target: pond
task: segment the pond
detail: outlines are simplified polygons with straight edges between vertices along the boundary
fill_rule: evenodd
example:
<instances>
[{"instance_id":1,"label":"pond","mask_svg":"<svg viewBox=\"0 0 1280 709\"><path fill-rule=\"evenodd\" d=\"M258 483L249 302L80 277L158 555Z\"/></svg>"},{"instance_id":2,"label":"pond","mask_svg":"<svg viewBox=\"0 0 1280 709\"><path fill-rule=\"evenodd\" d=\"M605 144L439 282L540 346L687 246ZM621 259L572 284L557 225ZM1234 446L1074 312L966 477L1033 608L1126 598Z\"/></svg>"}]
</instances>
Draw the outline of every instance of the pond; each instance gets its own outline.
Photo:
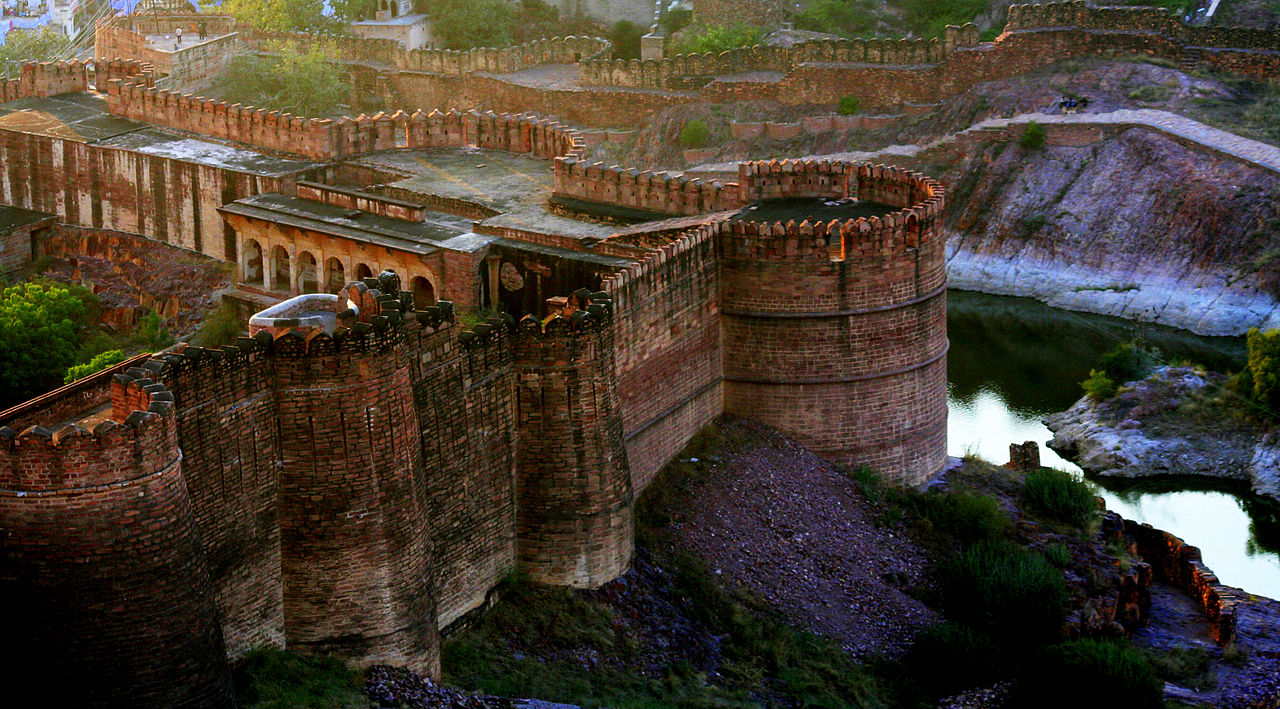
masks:
<instances>
[{"instance_id":1,"label":"pond","mask_svg":"<svg viewBox=\"0 0 1280 709\"><path fill-rule=\"evenodd\" d=\"M1042 464L1077 472L1081 470L1043 445L1053 436L1040 420L1047 414L1067 409L1081 394L1080 383L1100 356L1118 343L1138 337L1158 349L1164 362L1194 361L1221 372L1239 369L1246 353L1243 338L1212 338L1108 317L1057 310L1032 300L953 291L949 295L949 452L956 457L972 453L998 464L1008 460L1008 443L1032 440L1041 443ZM1109 509L1177 535L1202 550L1204 561L1227 584L1273 598L1280 598L1280 507L1250 496L1247 486L1179 479L1132 482L1093 478Z\"/></svg>"}]
</instances>

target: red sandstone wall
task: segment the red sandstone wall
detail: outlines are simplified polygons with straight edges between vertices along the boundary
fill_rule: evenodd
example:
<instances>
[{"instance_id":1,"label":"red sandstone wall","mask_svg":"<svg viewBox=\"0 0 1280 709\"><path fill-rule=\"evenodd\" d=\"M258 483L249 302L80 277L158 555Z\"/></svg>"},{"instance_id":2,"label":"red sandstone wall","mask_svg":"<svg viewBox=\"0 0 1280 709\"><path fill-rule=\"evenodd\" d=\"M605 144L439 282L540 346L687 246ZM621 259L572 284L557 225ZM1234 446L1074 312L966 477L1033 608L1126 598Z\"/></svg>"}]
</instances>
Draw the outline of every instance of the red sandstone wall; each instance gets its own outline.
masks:
<instances>
[{"instance_id":1,"label":"red sandstone wall","mask_svg":"<svg viewBox=\"0 0 1280 709\"><path fill-rule=\"evenodd\" d=\"M702 428L723 413L723 404L719 267L713 230L703 228L672 239L640 263L606 280L602 288L614 298L616 363L624 435L634 490L642 491L661 467Z\"/></svg>"},{"instance_id":2,"label":"red sandstone wall","mask_svg":"<svg viewBox=\"0 0 1280 709\"><path fill-rule=\"evenodd\" d=\"M437 583L437 623L442 630L485 603L489 592L516 568L515 413L512 343L505 325L481 327L479 335L467 335L460 344L456 327L436 313L419 314L421 328L406 336L408 349L415 354L410 363L413 400L420 425L418 437L425 471L425 494L431 526Z\"/></svg>"},{"instance_id":3,"label":"red sandstone wall","mask_svg":"<svg viewBox=\"0 0 1280 709\"><path fill-rule=\"evenodd\" d=\"M477 72L490 73L508 73L548 64L567 64L605 59L611 54L611 42L601 38L568 36L538 40L506 48L478 48L464 51L425 49L396 52L392 57L397 69L455 76L461 76Z\"/></svg>"},{"instance_id":4,"label":"red sandstone wall","mask_svg":"<svg viewBox=\"0 0 1280 709\"><path fill-rule=\"evenodd\" d=\"M162 355L150 365L175 396L179 438L184 456L184 469L204 554L210 565L228 656L235 660L258 646L285 648L284 615L281 580L281 541L277 502L281 455L270 364L258 344L243 339L239 345L212 351L190 346L178 353Z\"/></svg>"},{"instance_id":5,"label":"red sandstone wall","mask_svg":"<svg viewBox=\"0 0 1280 709\"><path fill-rule=\"evenodd\" d=\"M521 568L536 582L594 589L619 575L629 564L633 546L632 489L623 437L618 395L610 305L605 295L599 301L567 318L556 314L544 325L529 315L518 325L516 347L519 440L517 456L518 547Z\"/></svg>"},{"instance_id":6,"label":"red sandstone wall","mask_svg":"<svg viewBox=\"0 0 1280 709\"><path fill-rule=\"evenodd\" d=\"M182 470L172 398L162 385L115 374L112 418L88 431L73 425L52 434L36 426L16 435L11 428L0 428L0 533L0 601L15 611L7 621L9 638L19 641L2 670L9 697L19 705L233 707L234 700L206 564Z\"/></svg>"},{"instance_id":7,"label":"red sandstone wall","mask_svg":"<svg viewBox=\"0 0 1280 709\"><path fill-rule=\"evenodd\" d=\"M1226 645L1234 641L1237 627L1235 607L1240 598L1239 590L1221 584L1216 576L1203 564L1200 550L1168 532L1126 519L1124 523L1124 533L1135 539L1141 557L1151 564L1158 578L1181 589L1194 600L1208 622L1210 634L1219 645Z\"/></svg>"},{"instance_id":8,"label":"red sandstone wall","mask_svg":"<svg viewBox=\"0 0 1280 709\"><path fill-rule=\"evenodd\" d=\"M421 430L412 394L412 357L385 320L373 327L365 325L339 343L318 331L305 339L291 332L277 337L272 345L276 358L273 376L281 450L279 509L286 646L308 653L337 653L360 664L385 663L406 666L434 677L439 675L439 652L427 502L423 495L425 472L420 448L412 443Z\"/></svg>"},{"instance_id":9,"label":"red sandstone wall","mask_svg":"<svg viewBox=\"0 0 1280 709\"><path fill-rule=\"evenodd\" d=\"M556 158L553 167L554 178L553 197L566 198L614 206L626 207L667 215L684 216L737 209L746 203L740 198L736 183L724 185L717 181L707 181L662 172L642 171L614 166L608 167L599 162L591 163L570 156Z\"/></svg>"},{"instance_id":10,"label":"red sandstone wall","mask_svg":"<svg viewBox=\"0 0 1280 709\"><path fill-rule=\"evenodd\" d=\"M113 59L97 61L94 71L89 71L89 62L74 60L63 62L31 62L21 64L19 78L7 80L0 79L0 102L7 102L30 97L44 97L86 91L93 84L104 87L109 80L127 78L149 84L154 82L152 66L144 62Z\"/></svg>"},{"instance_id":11,"label":"red sandstone wall","mask_svg":"<svg viewBox=\"0 0 1280 709\"><path fill-rule=\"evenodd\" d=\"M787 432L821 454L846 464L871 466L896 483L917 484L937 473L945 462L946 406L945 364L946 336L944 242L935 229L942 207L941 187L921 176L879 166L800 162L784 166L774 161L741 165L739 179L745 194L828 197L844 173L849 195L906 209L878 218L811 224L718 223L724 350L725 410L765 422Z\"/></svg>"},{"instance_id":12,"label":"red sandstone wall","mask_svg":"<svg viewBox=\"0 0 1280 709\"><path fill-rule=\"evenodd\" d=\"M217 208L227 202L261 192L294 193L294 176L268 177L98 145L69 141L0 129L0 202L59 215L62 221L72 225L138 234L225 261L236 261L234 235L225 229Z\"/></svg>"}]
</instances>

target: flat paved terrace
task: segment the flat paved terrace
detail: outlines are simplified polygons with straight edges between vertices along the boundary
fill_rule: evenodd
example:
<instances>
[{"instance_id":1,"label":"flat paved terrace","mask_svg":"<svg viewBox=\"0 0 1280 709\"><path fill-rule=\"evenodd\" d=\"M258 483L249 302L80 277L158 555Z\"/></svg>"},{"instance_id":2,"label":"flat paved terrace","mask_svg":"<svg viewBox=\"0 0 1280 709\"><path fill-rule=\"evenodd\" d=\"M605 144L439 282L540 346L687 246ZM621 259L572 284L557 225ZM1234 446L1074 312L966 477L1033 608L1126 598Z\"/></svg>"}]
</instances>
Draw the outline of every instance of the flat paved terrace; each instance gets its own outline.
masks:
<instances>
[{"instance_id":1,"label":"flat paved terrace","mask_svg":"<svg viewBox=\"0 0 1280 709\"><path fill-rule=\"evenodd\" d=\"M395 187L419 193L464 200L485 206L502 213L476 222L483 226L513 229L578 238L602 239L617 231L616 227L591 223L553 214L546 210L553 186L552 161L499 151L464 149L434 149L387 152L364 157L354 162L381 169L387 169L412 176L390 184Z\"/></svg>"}]
</instances>

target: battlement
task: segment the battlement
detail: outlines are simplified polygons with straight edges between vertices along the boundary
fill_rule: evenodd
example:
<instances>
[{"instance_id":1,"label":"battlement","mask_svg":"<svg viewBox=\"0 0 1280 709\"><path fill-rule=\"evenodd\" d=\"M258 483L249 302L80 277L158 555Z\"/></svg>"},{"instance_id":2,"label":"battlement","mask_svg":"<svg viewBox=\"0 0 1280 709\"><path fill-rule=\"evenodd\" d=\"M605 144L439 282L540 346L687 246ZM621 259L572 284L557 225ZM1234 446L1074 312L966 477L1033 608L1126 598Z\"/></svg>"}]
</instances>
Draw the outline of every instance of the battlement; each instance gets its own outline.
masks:
<instances>
[{"instance_id":1,"label":"battlement","mask_svg":"<svg viewBox=\"0 0 1280 709\"><path fill-rule=\"evenodd\" d=\"M1231 27L1205 27L1186 24L1177 15L1162 7L1094 6L1080 0L1066 2L1014 5L1009 8L1005 32L1033 31L1060 28L1070 28L1111 32L1156 33L1185 46L1270 50L1274 51L1280 48L1280 30L1257 28Z\"/></svg>"},{"instance_id":2,"label":"battlement","mask_svg":"<svg viewBox=\"0 0 1280 709\"><path fill-rule=\"evenodd\" d=\"M580 64L580 79L584 85L679 89L696 88L710 77L757 71L789 72L802 63L857 63L902 66L938 64L957 49L978 46L979 30L970 22L963 26L947 26L943 38L884 40L879 39L813 40L786 47L759 45L713 53L678 55L657 60L609 60L585 61Z\"/></svg>"},{"instance_id":3,"label":"battlement","mask_svg":"<svg viewBox=\"0 0 1280 709\"><path fill-rule=\"evenodd\" d=\"M685 216L731 210L742 205L737 185L686 177L682 175L605 165L599 162L588 163L571 154L554 160L553 171L554 180L553 197L574 199L593 203L637 209L658 214Z\"/></svg>"},{"instance_id":4,"label":"battlement","mask_svg":"<svg viewBox=\"0 0 1280 709\"><path fill-rule=\"evenodd\" d=\"M66 491L125 483L163 471L178 458L173 396L164 385L153 381L145 369L136 368L113 376L109 416L88 430L77 422L67 423L53 431L35 424L19 433L8 427L0 427L0 488L35 493Z\"/></svg>"},{"instance_id":5,"label":"battlement","mask_svg":"<svg viewBox=\"0 0 1280 709\"><path fill-rule=\"evenodd\" d=\"M71 60L63 62L30 62L20 65L19 78L0 81L0 102L7 102L25 98L38 98L87 91L92 86L104 87L112 79L132 79L148 85L154 84L155 77L150 63L130 60L110 59L94 61Z\"/></svg>"},{"instance_id":6,"label":"battlement","mask_svg":"<svg viewBox=\"0 0 1280 709\"><path fill-rule=\"evenodd\" d=\"M251 145L266 150L303 155L316 160L327 160L401 148L434 148L470 145L549 158L560 155L581 155L586 143L579 133L556 121L528 115L449 111L379 113L372 116L345 117L337 120L308 118L159 89L142 82L115 80L107 85L108 110L115 115Z\"/></svg>"},{"instance_id":7,"label":"battlement","mask_svg":"<svg viewBox=\"0 0 1280 709\"><path fill-rule=\"evenodd\" d=\"M568 36L537 40L506 48L477 48L468 50L418 49L395 52L394 63L399 70L458 76L474 73L509 73L547 64L569 64L583 62L607 61L612 52L611 42L604 38Z\"/></svg>"}]
</instances>

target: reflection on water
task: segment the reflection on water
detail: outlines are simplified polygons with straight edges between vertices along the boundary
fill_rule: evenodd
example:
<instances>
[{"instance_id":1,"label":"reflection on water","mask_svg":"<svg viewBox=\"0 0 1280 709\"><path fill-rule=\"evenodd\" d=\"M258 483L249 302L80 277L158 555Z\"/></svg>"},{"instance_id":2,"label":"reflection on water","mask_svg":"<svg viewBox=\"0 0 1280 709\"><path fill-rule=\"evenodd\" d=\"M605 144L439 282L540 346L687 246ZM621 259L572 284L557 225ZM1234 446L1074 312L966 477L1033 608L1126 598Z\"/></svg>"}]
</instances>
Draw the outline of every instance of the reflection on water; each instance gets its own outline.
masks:
<instances>
[{"instance_id":1,"label":"reflection on water","mask_svg":"<svg viewBox=\"0 0 1280 709\"><path fill-rule=\"evenodd\" d=\"M952 291L949 295L949 451L953 455L975 454L998 464L1008 459L1008 443L1029 440L1044 443L1053 436L1040 421L1044 415L1068 408L1080 395L1079 383L1100 355L1119 342L1139 335L1159 349L1167 362L1191 360L1219 370L1238 369L1245 353L1242 338L1205 338L1162 328L1141 328L1119 319L1057 311L1035 301ZM1227 584L1280 599L1280 509L1248 495L1247 488L1193 480L1127 482L1096 479L1109 509L1168 531L1201 548L1205 562ZM1042 463L1078 472L1078 468L1041 445Z\"/></svg>"}]
</instances>

